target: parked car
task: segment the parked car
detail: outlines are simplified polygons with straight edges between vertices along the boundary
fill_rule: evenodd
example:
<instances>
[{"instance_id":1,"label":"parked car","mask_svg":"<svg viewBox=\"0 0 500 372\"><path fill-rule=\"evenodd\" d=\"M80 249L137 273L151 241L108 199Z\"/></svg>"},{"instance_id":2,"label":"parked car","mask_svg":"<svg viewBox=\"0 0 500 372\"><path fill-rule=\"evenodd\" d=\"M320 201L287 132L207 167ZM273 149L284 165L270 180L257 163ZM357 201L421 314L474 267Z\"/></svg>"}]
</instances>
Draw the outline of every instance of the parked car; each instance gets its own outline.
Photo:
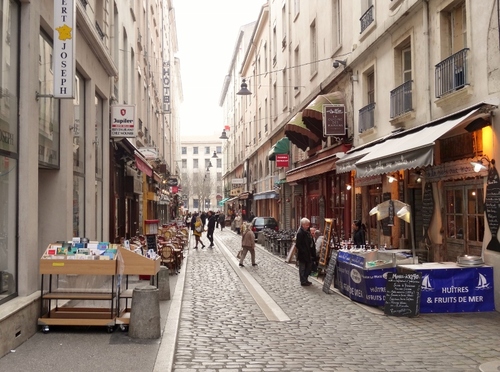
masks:
<instances>
[{"instance_id":1,"label":"parked car","mask_svg":"<svg viewBox=\"0 0 500 372\"><path fill-rule=\"evenodd\" d=\"M266 228L270 228L276 230L277 232L279 228L278 226L278 222L272 217L256 217L252 220L251 224L251 228L255 235L255 239L259 238L258 237L258 233L263 229Z\"/></svg>"}]
</instances>

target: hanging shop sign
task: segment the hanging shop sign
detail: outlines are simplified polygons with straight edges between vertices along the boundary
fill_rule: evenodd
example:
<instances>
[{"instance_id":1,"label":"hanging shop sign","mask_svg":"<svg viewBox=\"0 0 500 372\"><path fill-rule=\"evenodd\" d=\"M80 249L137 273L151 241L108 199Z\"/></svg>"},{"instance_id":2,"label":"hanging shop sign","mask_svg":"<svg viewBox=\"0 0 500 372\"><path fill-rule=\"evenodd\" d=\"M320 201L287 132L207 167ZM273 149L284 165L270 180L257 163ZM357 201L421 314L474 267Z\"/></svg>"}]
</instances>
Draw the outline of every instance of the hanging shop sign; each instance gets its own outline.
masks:
<instances>
[{"instance_id":1,"label":"hanging shop sign","mask_svg":"<svg viewBox=\"0 0 500 372\"><path fill-rule=\"evenodd\" d=\"M158 159L158 149L156 148L140 148L138 150L145 159L150 160L154 160Z\"/></svg>"},{"instance_id":2,"label":"hanging shop sign","mask_svg":"<svg viewBox=\"0 0 500 372\"><path fill-rule=\"evenodd\" d=\"M238 187L240 188L235 188L230 191L230 196L239 196L241 193L243 189L244 188Z\"/></svg>"},{"instance_id":3,"label":"hanging shop sign","mask_svg":"<svg viewBox=\"0 0 500 372\"><path fill-rule=\"evenodd\" d=\"M170 186L178 186L178 179L176 178L169 178L167 181L167 185Z\"/></svg>"},{"instance_id":4,"label":"hanging shop sign","mask_svg":"<svg viewBox=\"0 0 500 372\"><path fill-rule=\"evenodd\" d=\"M75 64L75 58L74 51L76 27L75 26L75 0L54 0L54 35L53 33L54 44L53 52L54 58L54 83L53 96L56 98L74 98Z\"/></svg>"},{"instance_id":5,"label":"hanging shop sign","mask_svg":"<svg viewBox=\"0 0 500 372\"><path fill-rule=\"evenodd\" d=\"M234 186L235 184L242 185L244 184L244 179L242 178L233 178L231 181L231 182Z\"/></svg>"},{"instance_id":6,"label":"hanging shop sign","mask_svg":"<svg viewBox=\"0 0 500 372\"><path fill-rule=\"evenodd\" d=\"M110 136L113 138L135 138L136 134L135 127L135 105L113 105L111 108L111 132Z\"/></svg>"},{"instance_id":7,"label":"hanging shop sign","mask_svg":"<svg viewBox=\"0 0 500 372\"><path fill-rule=\"evenodd\" d=\"M276 166L279 167L288 167L289 165L289 155L287 154L277 154L275 155L276 161Z\"/></svg>"},{"instance_id":8,"label":"hanging shop sign","mask_svg":"<svg viewBox=\"0 0 500 372\"><path fill-rule=\"evenodd\" d=\"M346 121L345 104L323 104L322 111L323 109L323 132L325 136L344 136L346 133Z\"/></svg>"},{"instance_id":9,"label":"hanging shop sign","mask_svg":"<svg viewBox=\"0 0 500 372\"><path fill-rule=\"evenodd\" d=\"M167 61L163 63L163 112L167 114L169 114L171 110L170 97L170 61Z\"/></svg>"}]
</instances>

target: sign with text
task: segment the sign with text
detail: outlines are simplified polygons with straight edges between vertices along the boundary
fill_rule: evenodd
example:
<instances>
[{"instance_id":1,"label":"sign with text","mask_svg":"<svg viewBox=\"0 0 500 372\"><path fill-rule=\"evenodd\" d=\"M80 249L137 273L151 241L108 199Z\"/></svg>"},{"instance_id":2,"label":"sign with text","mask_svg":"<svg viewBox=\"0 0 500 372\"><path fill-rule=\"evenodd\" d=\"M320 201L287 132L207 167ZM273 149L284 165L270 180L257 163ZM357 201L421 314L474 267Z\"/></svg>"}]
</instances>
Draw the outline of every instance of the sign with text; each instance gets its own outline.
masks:
<instances>
[{"instance_id":1,"label":"sign with text","mask_svg":"<svg viewBox=\"0 0 500 372\"><path fill-rule=\"evenodd\" d=\"M388 273L386 287L386 298L384 308L384 312L386 315L399 316L406 316L410 317L418 315L420 310L421 283L422 277L421 273L406 273L402 274L394 273Z\"/></svg>"},{"instance_id":2,"label":"sign with text","mask_svg":"<svg viewBox=\"0 0 500 372\"><path fill-rule=\"evenodd\" d=\"M54 32L53 36L54 42L53 54L54 64L54 87L53 96L56 98L74 98L75 64L75 57L74 52L76 27L75 14L75 0L54 0Z\"/></svg>"},{"instance_id":3,"label":"sign with text","mask_svg":"<svg viewBox=\"0 0 500 372\"><path fill-rule=\"evenodd\" d=\"M279 167L288 167L289 165L289 155L287 154L276 154L275 156L276 162L276 166Z\"/></svg>"},{"instance_id":4,"label":"sign with text","mask_svg":"<svg viewBox=\"0 0 500 372\"><path fill-rule=\"evenodd\" d=\"M325 136L344 136L346 133L346 121L345 104L323 104L323 132Z\"/></svg>"},{"instance_id":5,"label":"sign with text","mask_svg":"<svg viewBox=\"0 0 500 372\"><path fill-rule=\"evenodd\" d=\"M111 108L111 138L135 138L136 133L135 128L135 105L112 105Z\"/></svg>"},{"instance_id":6,"label":"sign with text","mask_svg":"<svg viewBox=\"0 0 500 372\"><path fill-rule=\"evenodd\" d=\"M170 113L171 109L170 98L170 61L167 61L163 63L163 112L166 113Z\"/></svg>"}]
</instances>

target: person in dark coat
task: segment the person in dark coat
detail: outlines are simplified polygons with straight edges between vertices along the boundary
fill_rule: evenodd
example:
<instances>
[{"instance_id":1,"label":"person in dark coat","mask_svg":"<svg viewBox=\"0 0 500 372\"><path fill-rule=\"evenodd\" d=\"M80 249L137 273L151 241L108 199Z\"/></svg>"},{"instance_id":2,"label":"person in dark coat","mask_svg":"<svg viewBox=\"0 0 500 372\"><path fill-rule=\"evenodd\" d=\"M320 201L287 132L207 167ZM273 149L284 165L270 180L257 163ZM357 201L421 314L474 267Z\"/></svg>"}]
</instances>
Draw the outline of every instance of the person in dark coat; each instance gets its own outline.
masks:
<instances>
[{"instance_id":1,"label":"person in dark coat","mask_svg":"<svg viewBox=\"0 0 500 372\"><path fill-rule=\"evenodd\" d=\"M202 212L200 216L201 222L202 220L203 227L205 227L207 218L207 214L204 213L206 212Z\"/></svg>"},{"instance_id":2,"label":"person in dark coat","mask_svg":"<svg viewBox=\"0 0 500 372\"><path fill-rule=\"evenodd\" d=\"M221 230L222 231L225 225L225 215L221 212L218 216L218 222L220 226Z\"/></svg>"},{"instance_id":3,"label":"person in dark coat","mask_svg":"<svg viewBox=\"0 0 500 372\"><path fill-rule=\"evenodd\" d=\"M353 222L353 241L355 246L358 247L365 246L366 244L366 239L364 226L361 221L362 220L358 220Z\"/></svg>"},{"instance_id":4,"label":"person in dark coat","mask_svg":"<svg viewBox=\"0 0 500 372\"><path fill-rule=\"evenodd\" d=\"M198 213L195 212L192 216L190 224L192 226L190 226L192 231L196 230L195 229L196 218L198 217Z\"/></svg>"},{"instance_id":5,"label":"person in dark coat","mask_svg":"<svg viewBox=\"0 0 500 372\"><path fill-rule=\"evenodd\" d=\"M299 263L299 277L301 286L310 286L313 282L308 281L308 277L311 273L313 263L316 258L316 253L313 239L311 235L309 230L310 224L310 220L306 218L301 218L301 225L296 235L296 240L295 244L297 249L297 260Z\"/></svg>"},{"instance_id":6,"label":"person in dark coat","mask_svg":"<svg viewBox=\"0 0 500 372\"><path fill-rule=\"evenodd\" d=\"M214 247L213 240L214 240L213 236L215 228L216 218L215 214L211 211L209 211L207 215L208 215L207 237L209 239L210 243L209 248L213 248Z\"/></svg>"}]
</instances>

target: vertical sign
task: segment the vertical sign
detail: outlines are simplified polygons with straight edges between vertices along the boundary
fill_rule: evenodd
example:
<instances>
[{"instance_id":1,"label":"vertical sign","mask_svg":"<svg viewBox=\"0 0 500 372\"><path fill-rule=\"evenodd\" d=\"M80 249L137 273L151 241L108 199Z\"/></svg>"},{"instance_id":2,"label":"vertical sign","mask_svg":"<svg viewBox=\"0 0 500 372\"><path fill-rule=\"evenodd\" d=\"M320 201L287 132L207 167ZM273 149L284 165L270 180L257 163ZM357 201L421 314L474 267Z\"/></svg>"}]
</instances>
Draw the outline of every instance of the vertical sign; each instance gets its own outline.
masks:
<instances>
[{"instance_id":1,"label":"vertical sign","mask_svg":"<svg viewBox=\"0 0 500 372\"><path fill-rule=\"evenodd\" d=\"M323 132L325 136L344 136L346 133L346 123L345 116L346 118L345 108L345 104L323 104L322 110L323 112Z\"/></svg>"},{"instance_id":2,"label":"vertical sign","mask_svg":"<svg viewBox=\"0 0 500 372\"><path fill-rule=\"evenodd\" d=\"M163 112L166 113L170 113L171 109L170 100L170 63L171 62L167 61L163 63Z\"/></svg>"},{"instance_id":3,"label":"vertical sign","mask_svg":"<svg viewBox=\"0 0 500 372\"><path fill-rule=\"evenodd\" d=\"M75 62L74 48L76 28L75 27L75 0L54 0L54 89L53 96L56 98L74 98Z\"/></svg>"},{"instance_id":4,"label":"vertical sign","mask_svg":"<svg viewBox=\"0 0 500 372\"><path fill-rule=\"evenodd\" d=\"M279 167L288 167L289 165L289 155L287 154L277 154L275 155L276 161L276 166Z\"/></svg>"}]
</instances>

